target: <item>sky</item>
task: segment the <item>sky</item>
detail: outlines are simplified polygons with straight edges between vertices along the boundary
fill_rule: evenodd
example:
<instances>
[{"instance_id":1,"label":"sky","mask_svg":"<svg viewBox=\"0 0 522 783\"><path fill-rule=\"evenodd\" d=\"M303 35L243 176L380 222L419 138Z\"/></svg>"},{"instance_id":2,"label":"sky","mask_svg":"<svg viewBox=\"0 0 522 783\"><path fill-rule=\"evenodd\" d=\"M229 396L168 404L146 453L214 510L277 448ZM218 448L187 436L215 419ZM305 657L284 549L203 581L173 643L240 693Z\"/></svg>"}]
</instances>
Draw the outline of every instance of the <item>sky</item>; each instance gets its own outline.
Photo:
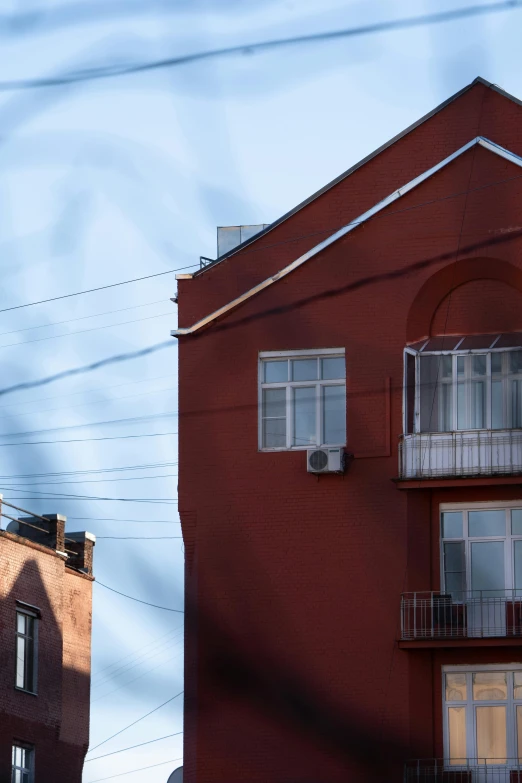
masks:
<instances>
[{"instance_id":1,"label":"sky","mask_svg":"<svg viewBox=\"0 0 522 783\"><path fill-rule=\"evenodd\" d=\"M245 48L241 53L152 72L66 86L0 92L0 248L2 264L1 309L174 269L196 270L200 256L216 257L216 226L270 223L479 75L522 99L520 40L522 8L439 24L258 51ZM162 607L182 610L184 554L177 509L177 351L175 339L167 350L25 391L0 396L0 445L0 482L5 499L37 513L65 513L68 531L87 529L96 535L93 628L91 747L82 782L110 779L164 783L182 760L182 699L181 695L111 740L106 740L183 690L183 615L133 602L106 589L103 585ZM0 7L0 81L38 78L105 64L132 63L269 40L365 25L380 21L491 3L450 0L298 0L2 0ZM0 313L1 387L29 381L167 340L176 323L175 274L165 275L84 295ZM175 736L119 753L112 753L171 734Z\"/></svg>"}]
</instances>

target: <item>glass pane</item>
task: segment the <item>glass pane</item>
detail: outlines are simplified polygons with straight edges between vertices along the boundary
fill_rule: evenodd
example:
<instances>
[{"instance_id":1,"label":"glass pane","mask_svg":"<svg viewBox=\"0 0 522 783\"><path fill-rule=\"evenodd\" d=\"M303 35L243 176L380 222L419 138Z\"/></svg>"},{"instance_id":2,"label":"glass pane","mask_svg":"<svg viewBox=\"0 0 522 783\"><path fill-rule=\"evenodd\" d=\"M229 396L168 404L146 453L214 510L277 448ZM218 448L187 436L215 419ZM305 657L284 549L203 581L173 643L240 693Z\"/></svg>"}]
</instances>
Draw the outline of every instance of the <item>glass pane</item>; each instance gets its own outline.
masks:
<instances>
[{"instance_id":1,"label":"glass pane","mask_svg":"<svg viewBox=\"0 0 522 783\"><path fill-rule=\"evenodd\" d=\"M511 509L511 529L512 535L522 535L522 508L520 509Z\"/></svg>"},{"instance_id":2,"label":"glass pane","mask_svg":"<svg viewBox=\"0 0 522 783\"><path fill-rule=\"evenodd\" d=\"M25 783L22 778L22 772L19 770L14 770L13 773L13 783Z\"/></svg>"},{"instance_id":3,"label":"glass pane","mask_svg":"<svg viewBox=\"0 0 522 783\"><path fill-rule=\"evenodd\" d=\"M510 352L509 351L510 372L515 373L522 372L522 351L514 351Z\"/></svg>"},{"instance_id":4,"label":"glass pane","mask_svg":"<svg viewBox=\"0 0 522 783\"><path fill-rule=\"evenodd\" d=\"M522 381L516 380L511 382L512 408L512 428L522 428Z\"/></svg>"},{"instance_id":5,"label":"glass pane","mask_svg":"<svg viewBox=\"0 0 522 783\"><path fill-rule=\"evenodd\" d=\"M458 356L457 359L457 374L461 376L464 375L465 371L465 357L463 356Z\"/></svg>"},{"instance_id":6,"label":"glass pane","mask_svg":"<svg viewBox=\"0 0 522 783\"><path fill-rule=\"evenodd\" d=\"M505 426L504 422L503 409L502 380L493 380L491 390L492 394L491 399L491 407L492 429L501 429Z\"/></svg>"},{"instance_id":7,"label":"glass pane","mask_svg":"<svg viewBox=\"0 0 522 783\"><path fill-rule=\"evenodd\" d=\"M440 364L441 356L420 356L420 430L424 432L435 432L444 431L444 423L441 419L441 413L444 409L446 403L439 399L441 387L447 385L439 383L441 379L440 372Z\"/></svg>"},{"instance_id":8,"label":"glass pane","mask_svg":"<svg viewBox=\"0 0 522 783\"><path fill-rule=\"evenodd\" d=\"M517 731L517 737L518 757L519 765L522 761L522 709L521 705L516 707Z\"/></svg>"},{"instance_id":9,"label":"glass pane","mask_svg":"<svg viewBox=\"0 0 522 783\"><path fill-rule=\"evenodd\" d=\"M263 446L266 448L286 448L286 419L263 419Z\"/></svg>"},{"instance_id":10,"label":"glass pane","mask_svg":"<svg viewBox=\"0 0 522 783\"><path fill-rule=\"evenodd\" d=\"M276 360L274 361L264 361L264 381L268 383L284 382L288 381L288 360Z\"/></svg>"},{"instance_id":11,"label":"glass pane","mask_svg":"<svg viewBox=\"0 0 522 783\"><path fill-rule=\"evenodd\" d=\"M440 394L439 430L442 432L449 432L453 430L452 421L452 384L446 382L441 385Z\"/></svg>"},{"instance_id":12,"label":"glass pane","mask_svg":"<svg viewBox=\"0 0 522 783\"><path fill-rule=\"evenodd\" d=\"M479 763L494 764L505 764L507 755L506 742L506 708L503 706L482 706L476 708L476 732L477 754Z\"/></svg>"},{"instance_id":13,"label":"glass pane","mask_svg":"<svg viewBox=\"0 0 522 783\"><path fill-rule=\"evenodd\" d=\"M478 382L473 382L471 389L472 393L471 400L472 405L471 414L471 428L482 429L486 427L485 414L485 381L480 381Z\"/></svg>"},{"instance_id":14,"label":"glass pane","mask_svg":"<svg viewBox=\"0 0 522 783\"><path fill-rule=\"evenodd\" d=\"M482 355L472 355L472 374L475 375L486 376L486 354Z\"/></svg>"},{"instance_id":15,"label":"glass pane","mask_svg":"<svg viewBox=\"0 0 522 783\"><path fill-rule=\"evenodd\" d=\"M466 387L464 383L459 383L457 386L457 429L461 430L466 429L467 425L466 408Z\"/></svg>"},{"instance_id":16,"label":"glass pane","mask_svg":"<svg viewBox=\"0 0 522 783\"><path fill-rule=\"evenodd\" d=\"M452 765L465 764L467 755L466 748L466 712L465 707L448 707L449 748L450 764Z\"/></svg>"},{"instance_id":17,"label":"glass pane","mask_svg":"<svg viewBox=\"0 0 522 783\"><path fill-rule=\"evenodd\" d=\"M519 672L514 672L514 699L522 699L522 672L518 671ZM520 749L522 752L522 747Z\"/></svg>"},{"instance_id":18,"label":"glass pane","mask_svg":"<svg viewBox=\"0 0 522 783\"><path fill-rule=\"evenodd\" d=\"M323 390L323 442L326 444L345 444L346 440L346 392L344 384L339 386L326 386Z\"/></svg>"},{"instance_id":19,"label":"glass pane","mask_svg":"<svg viewBox=\"0 0 522 783\"><path fill-rule=\"evenodd\" d=\"M466 677L466 673L448 673L446 676L446 701L466 701L467 697Z\"/></svg>"},{"instance_id":20,"label":"glass pane","mask_svg":"<svg viewBox=\"0 0 522 783\"><path fill-rule=\"evenodd\" d=\"M16 683L17 687L24 688L25 686L25 666L26 644L24 637L17 637L16 644L17 657L16 660Z\"/></svg>"},{"instance_id":21,"label":"glass pane","mask_svg":"<svg viewBox=\"0 0 522 783\"><path fill-rule=\"evenodd\" d=\"M449 572L445 573L444 578L445 583L444 585L445 593L451 595L454 601L461 602L465 598L466 584L466 575L465 570L461 572Z\"/></svg>"},{"instance_id":22,"label":"glass pane","mask_svg":"<svg viewBox=\"0 0 522 783\"><path fill-rule=\"evenodd\" d=\"M292 379L295 381L299 381L316 380L318 376L318 363L317 359L301 359L299 360L292 360Z\"/></svg>"},{"instance_id":23,"label":"glass pane","mask_svg":"<svg viewBox=\"0 0 522 783\"><path fill-rule=\"evenodd\" d=\"M317 444L316 427L316 387L294 388L294 445L304 446Z\"/></svg>"},{"instance_id":24,"label":"glass pane","mask_svg":"<svg viewBox=\"0 0 522 783\"><path fill-rule=\"evenodd\" d=\"M279 389L263 389L263 417L268 418L286 418L286 388L281 388Z\"/></svg>"},{"instance_id":25,"label":"glass pane","mask_svg":"<svg viewBox=\"0 0 522 783\"><path fill-rule=\"evenodd\" d=\"M462 512L442 512L442 538L462 538L463 534L463 527Z\"/></svg>"},{"instance_id":26,"label":"glass pane","mask_svg":"<svg viewBox=\"0 0 522 783\"><path fill-rule=\"evenodd\" d=\"M505 672L494 672L488 671L473 674L473 700L478 700L495 701L507 699L507 678Z\"/></svg>"},{"instance_id":27,"label":"glass pane","mask_svg":"<svg viewBox=\"0 0 522 783\"><path fill-rule=\"evenodd\" d=\"M415 395L416 391L415 386L416 364L416 359L412 354L406 353L405 355L406 381L405 398L406 414L406 434L412 434L414 431L415 407Z\"/></svg>"},{"instance_id":28,"label":"glass pane","mask_svg":"<svg viewBox=\"0 0 522 783\"><path fill-rule=\"evenodd\" d=\"M24 634L26 629L25 622L26 618L25 615L21 614L22 613L17 613L17 629L18 633L20 633Z\"/></svg>"},{"instance_id":29,"label":"glass pane","mask_svg":"<svg viewBox=\"0 0 522 783\"><path fill-rule=\"evenodd\" d=\"M522 595L522 540L516 540L513 542L514 552L514 586L517 596Z\"/></svg>"},{"instance_id":30,"label":"glass pane","mask_svg":"<svg viewBox=\"0 0 522 783\"><path fill-rule=\"evenodd\" d=\"M497 373L502 371L502 354L497 352L491 354L491 369L492 373Z\"/></svg>"},{"instance_id":31,"label":"glass pane","mask_svg":"<svg viewBox=\"0 0 522 783\"><path fill-rule=\"evenodd\" d=\"M483 511L470 511L468 520L469 528L469 537L506 536L506 518L504 510L485 510Z\"/></svg>"},{"instance_id":32,"label":"glass pane","mask_svg":"<svg viewBox=\"0 0 522 783\"><path fill-rule=\"evenodd\" d=\"M444 590L454 596L455 600L462 600L463 596L462 594L466 587L465 558L464 542L444 543Z\"/></svg>"},{"instance_id":33,"label":"glass pane","mask_svg":"<svg viewBox=\"0 0 522 783\"><path fill-rule=\"evenodd\" d=\"M471 590L476 591L482 591L482 597L500 597L504 594L505 586L504 563L504 541L495 541L493 542L479 542L471 544Z\"/></svg>"},{"instance_id":34,"label":"glass pane","mask_svg":"<svg viewBox=\"0 0 522 783\"><path fill-rule=\"evenodd\" d=\"M332 358L326 358L321 360L321 378L325 380L346 378L345 357L334 357Z\"/></svg>"},{"instance_id":35,"label":"glass pane","mask_svg":"<svg viewBox=\"0 0 522 783\"><path fill-rule=\"evenodd\" d=\"M440 358L440 368L439 372L441 378L452 378L452 355L442 355Z\"/></svg>"}]
</instances>

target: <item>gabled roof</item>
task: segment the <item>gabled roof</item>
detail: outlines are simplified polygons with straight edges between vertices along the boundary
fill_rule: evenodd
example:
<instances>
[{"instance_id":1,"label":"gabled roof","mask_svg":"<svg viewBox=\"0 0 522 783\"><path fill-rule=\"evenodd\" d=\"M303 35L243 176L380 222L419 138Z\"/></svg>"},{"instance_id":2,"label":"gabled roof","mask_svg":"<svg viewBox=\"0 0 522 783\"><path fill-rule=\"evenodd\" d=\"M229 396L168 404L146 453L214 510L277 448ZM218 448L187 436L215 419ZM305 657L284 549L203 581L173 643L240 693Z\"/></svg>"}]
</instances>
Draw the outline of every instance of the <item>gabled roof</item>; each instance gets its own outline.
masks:
<instances>
[{"instance_id":1,"label":"gabled roof","mask_svg":"<svg viewBox=\"0 0 522 783\"><path fill-rule=\"evenodd\" d=\"M170 333L176 337L193 334L199 331L220 317L228 313L249 299L292 272L322 251L364 223L387 207L418 186L466 152L477 145L501 157L522 168L522 158L489 140L479 135L434 166L393 192L361 215L300 256L274 275L266 279L251 289L214 312L198 321L190 327L178 329Z\"/></svg>"},{"instance_id":2,"label":"gabled roof","mask_svg":"<svg viewBox=\"0 0 522 783\"><path fill-rule=\"evenodd\" d=\"M195 273L179 275L177 279L190 279L205 273L216 265L241 251L261 238L342 181L391 146L431 118L471 89L478 83L489 88L522 107L522 101L494 84L487 81L481 77L477 77L474 81L467 85L385 143L341 174L255 235L213 261Z\"/></svg>"}]
</instances>

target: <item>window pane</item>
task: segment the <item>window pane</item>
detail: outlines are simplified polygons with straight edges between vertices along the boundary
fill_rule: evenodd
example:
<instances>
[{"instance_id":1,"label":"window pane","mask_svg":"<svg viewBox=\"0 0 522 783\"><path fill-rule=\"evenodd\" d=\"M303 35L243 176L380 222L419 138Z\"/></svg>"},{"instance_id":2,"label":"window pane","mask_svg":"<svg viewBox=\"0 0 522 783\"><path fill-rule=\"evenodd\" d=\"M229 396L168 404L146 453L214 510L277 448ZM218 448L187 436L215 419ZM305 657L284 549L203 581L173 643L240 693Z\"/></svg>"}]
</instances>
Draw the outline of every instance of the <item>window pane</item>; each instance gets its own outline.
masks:
<instances>
[{"instance_id":1,"label":"window pane","mask_svg":"<svg viewBox=\"0 0 522 783\"><path fill-rule=\"evenodd\" d=\"M502 389L503 385L501 380L493 380L491 390L492 394L491 401L492 411L491 409L492 429L501 429L505 426L503 412L503 398Z\"/></svg>"},{"instance_id":2,"label":"window pane","mask_svg":"<svg viewBox=\"0 0 522 783\"><path fill-rule=\"evenodd\" d=\"M504 595L505 585L504 562L504 541L495 541L493 542L480 542L471 544L471 590L476 591L482 591L482 597L499 597Z\"/></svg>"},{"instance_id":3,"label":"window pane","mask_svg":"<svg viewBox=\"0 0 522 783\"><path fill-rule=\"evenodd\" d=\"M465 701L467 698L466 675L465 673L448 673L446 676L446 701Z\"/></svg>"},{"instance_id":4,"label":"window pane","mask_svg":"<svg viewBox=\"0 0 522 783\"><path fill-rule=\"evenodd\" d=\"M444 432L449 432L453 430L452 415L452 384L448 383L442 383L440 390L440 400L439 423L439 431Z\"/></svg>"},{"instance_id":5,"label":"window pane","mask_svg":"<svg viewBox=\"0 0 522 783\"><path fill-rule=\"evenodd\" d=\"M445 591L453 596L455 600L462 600L466 585L465 558L464 542L456 542L452 543L445 543L443 552L444 556L444 587Z\"/></svg>"},{"instance_id":6,"label":"window pane","mask_svg":"<svg viewBox=\"0 0 522 783\"><path fill-rule=\"evenodd\" d=\"M470 511L468 520L469 526L469 537L506 536L506 518L504 510L485 510L483 511Z\"/></svg>"},{"instance_id":7,"label":"window pane","mask_svg":"<svg viewBox=\"0 0 522 783\"><path fill-rule=\"evenodd\" d=\"M522 509L511 509L511 529L512 535L522 535Z\"/></svg>"},{"instance_id":8,"label":"window pane","mask_svg":"<svg viewBox=\"0 0 522 783\"><path fill-rule=\"evenodd\" d=\"M444 421L441 422L443 407L446 403L439 399L442 386L447 385L441 383L440 366L441 356L420 356L420 430L424 432L435 432L444 431Z\"/></svg>"},{"instance_id":9,"label":"window pane","mask_svg":"<svg viewBox=\"0 0 522 783\"><path fill-rule=\"evenodd\" d=\"M457 374L460 376L464 375L465 371L465 357L463 356L458 356L457 359Z\"/></svg>"},{"instance_id":10,"label":"window pane","mask_svg":"<svg viewBox=\"0 0 522 783\"><path fill-rule=\"evenodd\" d=\"M25 686L25 670L26 648L26 640L22 637L17 637L16 642L16 683L17 687L24 688Z\"/></svg>"},{"instance_id":11,"label":"window pane","mask_svg":"<svg viewBox=\"0 0 522 783\"><path fill-rule=\"evenodd\" d=\"M411 434L414 432L415 412L415 391L416 359L412 354L406 353L405 356L406 381L405 398L406 414L405 418L406 434Z\"/></svg>"},{"instance_id":12,"label":"window pane","mask_svg":"<svg viewBox=\"0 0 522 783\"><path fill-rule=\"evenodd\" d=\"M512 428L522 428L522 381L518 380L514 380L511 384L512 404Z\"/></svg>"},{"instance_id":13,"label":"window pane","mask_svg":"<svg viewBox=\"0 0 522 783\"><path fill-rule=\"evenodd\" d=\"M450 765L456 765L466 763L466 712L465 707L448 707L448 714L449 742L449 749Z\"/></svg>"},{"instance_id":14,"label":"window pane","mask_svg":"<svg viewBox=\"0 0 522 783\"><path fill-rule=\"evenodd\" d=\"M473 673L473 699L476 700L498 701L507 699L507 680L505 672L487 672Z\"/></svg>"},{"instance_id":15,"label":"window pane","mask_svg":"<svg viewBox=\"0 0 522 783\"><path fill-rule=\"evenodd\" d=\"M286 445L286 419L263 419L263 446L266 448L284 448Z\"/></svg>"},{"instance_id":16,"label":"window pane","mask_svg":"<svg viewBox=\"0 0 522 783\"><path fill-rule=\"evenodd\" d=\"M463 534L463 527L462 512L442 512L442 538L462 538Z\"/></svg>"},{"instance_id":17,"label":"window pane","mask_svg":"<svg viewBox=\"0 0 522 783\"><path fill-rule=\"evenodd\" d=\"M516 540L513 542L514 550L514 586L517 596L522 595L522 540Z\"/></svg>"},{"instance_id":18,"label":"window pane","mask_svg":"<svg viewBox=\"0 0 522 783\"><path fill-rule=\"evenodd\" d=\"M517 738L518 754L518 758L519 764L522 763L522 707L518 705L516 709L517 729Z\"/></svg>"},{"instance_id":19,"label":"window pane","mask_svg":"<svg viewBox=\"0 0 522 783\"><path fill-rule=\"evenodd\" d=\"M292 360L292 380L297 381L317 380L318 364L317 359L301 359L299 360Z\"/></svg>"},{"instance_id":20,"label":"window pane","mask_svg":"<svg viewBox=\"0 0 522 783\"><path fill-rule=\"evenodd\" d=\"M316 427L316 387L294 388L294 445L304 446L317 444Z\"/></svg>"},{"instance_id":21,"label":"window pane","mask_svg":"<svg viewBox=\"0 0 522 783\"><path fill-rule=\"evenodd\" d=\"M333 357L331 358L326 358L321 360L321 378L325 380L345 378L346 374L345 363L345 357Z\"/></svg>"},{"instance_id":22,"label":"window pane","mask_svg":"<svg viewBox=\"0 0 522 783\"><path fill-rule=\"evenodd\" d=\"M288 381L288 360L276 360L274 361L264 361L264 381L268 383L284 382Z\"/></svg>"},{"instance_id":23,"label":"window pane","mask_svg":"<svg viewBox=\"0 0 522 783\"><path fill-rule=\"evenodd\" d=\"M439 373L441 378L452 378L452 355L441 355L439 363Z\"/></svg>"},{"instance_id":24,"label":"window pane","mask_svg":"<svg viewBox=\"0 0 522 783\"><path fill-rule=\"evenodd\" d=\"M506 742L506 708L503 706L482 706L476 708L476 731L477 753L479 763L494 764L505 764L507 755Z\"/></svg>"},{"instance_id":25,"label":"window pane","mask_svg":"<svg viewBox=\"0 0 522 783\"><path fill-rule=\"evenodd\" d=\"M26 617L21 613L17 613L17 629L18 633L20 633L24 634L26 629L25 623Z\"/></svg>"},{"instance_id":26,"label":"window pane","mask_svg":"<svg viewBox=\"0 0 522 783\"><path fill-rule=\"evenodd\" d=\"M472 375L486 376L486 354L482 355L472 355Z\"/></svg>"},{"instance_id":27,"label":"window pane","mask_svg":"<svg viewBox=\"0 0 522 783\"><path fill-rule=\"evenodd\" d=\"M522 351L513 351L509 353L510 367L510 372L515 373L522 372Z\"/></svg>"},{"instance_id":28,"label":"window pane","mask_svg":"<svg viewBox=\"0 0 522 783\"><path fill-rule=\"evenodd\" d=\"M514 672L514 699L522 699L522 672L518 671L519 672ZM519 749L522 751L522 748Z\"/></svg>"},{"instance_id":29,"label":"window pane","mask_svg":"<svg viewBox=\"0 0 522 783\"><path fill-rule=\"evenodd\" d=\"M467 425L466 408L466 388L464 383L459 383L457 386L457 429L461 430L466 429ZM458 357L459 359L462 357Z\"/></svg>"},{"instance_id":30,"label":"window pane","mask_svg":"<svg viewBox=\"0 0 522 783\"><path fill-rule=\"evenodd\" d=\"M273 418L282 418L286 417L286 391L285 387L280 389L263 389L263 416Z\"/></svg>"},{"instance_id":31,"label":"window pane","mask_svg":"<svg viewBox=\"0 0 522 783\"><path fill-rule=\"evenodd\" d=\"M491 354L491 369L492 373L497 373L502 371L502 354L497 352Z\"/></svg>"},{"instance_id":32,"label":"window pane","mask_svg":"<svg viewBox=\"0 0 522 783\"><path fill-rule=\"evenodd\" d=\"M471 428L481 429L485 428L486 424L485 417L485 381L472 382L472 395L471 400L472 404L471 417Z\"/></svg>"},{"instance_id":33,"label":"window pane","mask_svg":"<svg viewBox=\"0 0 522 783\"><path fill-rule=\"evenodd\" d=\"M324 444L344 444L346 440L346 392L344 384L337 386L327 386L323 388L323 418Z\"/></svg>"}]
</instances>

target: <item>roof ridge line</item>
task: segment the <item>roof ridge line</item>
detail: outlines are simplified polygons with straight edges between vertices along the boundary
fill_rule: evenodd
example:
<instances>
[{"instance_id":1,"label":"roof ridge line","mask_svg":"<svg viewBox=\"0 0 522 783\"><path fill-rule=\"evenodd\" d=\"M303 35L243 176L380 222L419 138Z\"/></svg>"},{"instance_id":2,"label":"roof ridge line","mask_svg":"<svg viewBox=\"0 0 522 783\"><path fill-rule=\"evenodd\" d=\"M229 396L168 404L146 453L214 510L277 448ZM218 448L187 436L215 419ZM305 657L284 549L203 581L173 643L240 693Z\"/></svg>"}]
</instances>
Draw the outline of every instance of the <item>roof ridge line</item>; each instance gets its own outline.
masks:
<instances>
[{"instance_id":1,"label":"roof ridge line","mask_svg":"<svg viewBox=\"0 0 522 783\"><path fill-rule=\"evenodd\" d=\"M522 168L522 158L483 136L477 136L457 150L404 185L397 189L353 220L310 249L279 271L212 313L196 322L190 327L180 328L171 331L171 336L177 337L190 335L201 330L215 320L231 311L266 288L289 274L335 242L411 191L473 147L479 145Z\"/></svg>"}]
</instances>

